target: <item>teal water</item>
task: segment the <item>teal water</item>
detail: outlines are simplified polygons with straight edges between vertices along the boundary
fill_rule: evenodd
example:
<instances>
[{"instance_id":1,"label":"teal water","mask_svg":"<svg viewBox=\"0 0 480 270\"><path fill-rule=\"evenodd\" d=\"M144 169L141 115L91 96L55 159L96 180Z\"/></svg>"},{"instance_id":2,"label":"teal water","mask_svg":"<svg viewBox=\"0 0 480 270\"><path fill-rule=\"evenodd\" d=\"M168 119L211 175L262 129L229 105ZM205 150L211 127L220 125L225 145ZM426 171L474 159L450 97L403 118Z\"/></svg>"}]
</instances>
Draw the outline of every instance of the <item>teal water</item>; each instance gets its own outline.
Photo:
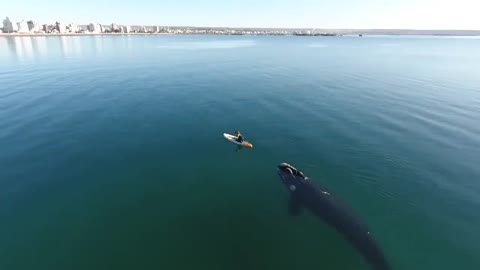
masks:
<instances>
[{"instance_id":1,"label":"teal water","mask_svg":"<svg viewBox=\"0 0 480 270\"><path fill-rule=\"evenodd\" d=\"M275 165L288 161L328 188L352 207L369 227L395 269L480 269L480 38L407 37L330 37L163 36L92 37L0 37L0 269L303 269L369 269L361 256L333 230L307 212L296 218L287 214L288 192L277 177ZM222 138L222 132L233 132L238 129L255 145L252 150L239 150Z\"/></svg>"}]
</instances>

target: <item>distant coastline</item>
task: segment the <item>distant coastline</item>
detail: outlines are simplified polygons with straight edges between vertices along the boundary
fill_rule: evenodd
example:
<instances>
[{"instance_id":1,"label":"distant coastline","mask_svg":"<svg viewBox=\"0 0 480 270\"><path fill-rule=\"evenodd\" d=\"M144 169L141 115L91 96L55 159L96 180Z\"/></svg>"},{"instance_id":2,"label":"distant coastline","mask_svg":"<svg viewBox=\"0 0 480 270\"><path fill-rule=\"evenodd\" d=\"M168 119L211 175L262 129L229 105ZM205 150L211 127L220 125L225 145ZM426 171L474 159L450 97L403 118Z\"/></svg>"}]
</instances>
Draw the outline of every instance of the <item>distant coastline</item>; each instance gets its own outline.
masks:
<instances>
[{"instance_id":1,"label":"distant coastline","mask_svg":"<svg viewBox=\"0 0 480 270\"><path fill-rule=\"evenodd\" d=\"M176 34L164 33L137 33L133 32L127 33L100 33L86 32L84 33L0 33L0 36L9 37L9 36L14 37L35 37L56 36L117 36L138 35L174 35Z\"/></svg>"},{"instance_id":2,"label":"distant coastline","mask_svg":"<svg viewBox=\"0 0 480 270\"><path fill-rule=\"evenodd\" d=\"M116 32L92 32L88 31L74 32L63 32L65 33L55 32L48 33L42 32L30 32L22 33L18 32L10 33L0 33L0 36L26 37L63 36L114 36L137 35L247 35L290 36L334 36L355 35L360 37L368 35L407 35L430 36L480 36L480 30L420 30L398 29L309 29L305 28L303 29L297 28L293 29L285 28L233 28L211 27L168 27L168 32L164 31L160 32L152 31L147 27L146 31Z\"/></svg>"},{"instance_id":3,"label":"distant coastline","mask_svg":"<svg viewBox=\"0 0 480 270\"><path fill-rule=\"evenodd\" d=\"M57 21L54 23L39 23L33 20L13 22L8 16L3 21L0 36L78 36L87 35L91 36L102 35L257 35L280 36L325 36L329 37L349 35L355 35L359 37L366 35L422 35L445 36L480 36L480 29L476 30L426 30L404 29L334 29L312 28L273 28L251 27L220 27L198 26L129 25L113 23L109 24L95 23L84 24L66 23Z\"/></svg>"},{"instance_id":4,"label":"distant coastline","mask_svg":"<svg viewBox=\"0 0 480 270\"><path fill-rule=\"evenodd\" d=\"M139 32L119 33L105 33L107 32L101 33L85 32L83 33L0 33L0 36L28 37L41 36L39 37L48 36L107 36L115 36L138 35L232 35L236 36L241 35L267 35L284 36L288 35L295 36L342 36L337 34L279 34L272 34L268 33L262 34L244 34L234 33L236 34L228 33L221 34L209 33L143 33Z\"/></svg>"}]
</instances>

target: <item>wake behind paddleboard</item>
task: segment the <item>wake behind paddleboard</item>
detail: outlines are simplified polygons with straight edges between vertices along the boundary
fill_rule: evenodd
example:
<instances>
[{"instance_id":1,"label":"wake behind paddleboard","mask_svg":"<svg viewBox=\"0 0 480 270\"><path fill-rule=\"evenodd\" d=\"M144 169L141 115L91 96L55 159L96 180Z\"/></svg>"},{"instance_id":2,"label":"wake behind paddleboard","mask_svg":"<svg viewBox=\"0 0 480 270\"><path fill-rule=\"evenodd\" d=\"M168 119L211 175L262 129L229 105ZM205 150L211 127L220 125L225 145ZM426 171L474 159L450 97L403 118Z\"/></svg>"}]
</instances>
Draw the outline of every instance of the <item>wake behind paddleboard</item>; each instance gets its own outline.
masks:
<instances>
[{"instance_id":1,"label":"wake behind paddleboard","mask_svg":"<svg viewBox=\"0 0 480 270\"><path fill-rule=\"evenodd\" d=\"M225 133L223 135L225 139L227 139L229 141L238 145L240 145L247 148L253 148L253 145L247 141L239 142L236 140L237 138L236 136Z\"/></svg>"}]
</instances>

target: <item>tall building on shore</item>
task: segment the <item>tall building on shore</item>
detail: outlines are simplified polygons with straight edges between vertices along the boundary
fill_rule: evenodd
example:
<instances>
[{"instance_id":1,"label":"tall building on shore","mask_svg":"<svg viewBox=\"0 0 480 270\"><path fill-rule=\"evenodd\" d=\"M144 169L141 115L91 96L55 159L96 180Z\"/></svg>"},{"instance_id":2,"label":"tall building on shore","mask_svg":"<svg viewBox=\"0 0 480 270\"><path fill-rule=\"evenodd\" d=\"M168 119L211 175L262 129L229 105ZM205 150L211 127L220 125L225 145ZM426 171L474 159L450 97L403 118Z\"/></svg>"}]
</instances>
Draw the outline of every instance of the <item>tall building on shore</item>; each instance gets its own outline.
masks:
<instances>
[{"instance_id":1,"label":"tall building on shore","mask_svg":"<svg viewBox=\"0 0 480 270\"><path fill-rule=\"evenodd\" d=\"M40 31L40 27L39 24L32 20L31 20L27 22L28 28L30 32L36 33Z\"/></svg>"},{"instance_id":2,"label":"tall building on shore","mask_svg":"<svg viewBox=\"0 0 480 270\"><path fill-rule=\"evenodd\" d=\"M121 31L120 27L115 23L112 23L111 27L111 31L113 32L117 32L116 33Z\"/></svg>"},{"instance_id":3,"label":"tall building on shore","mask_svg":"<svg viewBox=\"0 0 480 270\"><path fill-rule=\"evenodd\" d=\"M153 28L153 32L156 33L160 32L160 27L158 26L154 26Z\"/></svg>"},{"instance_id":4,"label":"tall building on shore","mask_svg":"<svg viewBox=\"0 0 480 270\"><path fill-rule=\"evenodd\" d=\"M87 31L94 32L95 32L95 24L91 23L90 23L87 28L89 30Z\"/></svg>"},{"instance_id":5,"label":"tall building on shore","mask_svg":"<svg viewBox=\"0 0 480 270\"><path fill-rule=\"evenodd\" d=\"M100 24L98 24L90 23L88 26L88 30L93 33L100 33L102 32L102 28Z\"/></svg>"},{"instance_id":6,"label":"tall building on shore","mask_svg":"<svg viewBox=\"0 0 480 270\"><path fill-rule=\"evenodd\" d=\"M11 22L12 21L8 18L10 17L6 17L3 21L3 32L6 33L12 33L16 31L17 31L17 25Z\"/></svg>"},{"instance_id":7,"label":"tall building on shore","mask_svg":"<svg viewBox=\"0 0 480 270\"><path fill-rule=\"evenodd\" d=\"M60 33L66 33L66 25L63 23L57 21L56 24L56 30Z\"/></svg>"},{"instance_id":8,"label":"tall building on shore","mask_svg":"<svg viewBox=\"0 0 480 270\"><path fill-rule=\"evenodd\" d=\"M29 21L27 21L28 28L30 32L34 32L34 28L33 30L34 26L34 22L31 20Z\"/></svg>"},{"instance_id":9,"label":"tall building on shore","mask_svg":"<svg viewBox=\"0 0 480 270\"><path fill-rule=\"evenodd\" d=\"M54 32L52 31L56 28L52 25L48 24L43 24L41 30L45 32L45 33L49 33Z\"/></svg>"},{"instance_id":10,"label":"tall building on shore","mask_svg":"<svg viewBox=\"0 0 480 270\"><path fill-rule=\"evenodd\" d=\"M26 21L23 20L17 23L18 30L17 28L17 31L19 33L29 33L29 29L28 25Z\"/></svg>"},{"instance_id":11,"label":"tall building on shore","mask_svg":"<svg viewBox=\"0 0 480 270\"><path fill-rule=\"evenodd\" d=\"M123 33L127 33L131 32L131 27L126 25L122 26L121 27L121 32Z\"/></svg>"}]
</instances>

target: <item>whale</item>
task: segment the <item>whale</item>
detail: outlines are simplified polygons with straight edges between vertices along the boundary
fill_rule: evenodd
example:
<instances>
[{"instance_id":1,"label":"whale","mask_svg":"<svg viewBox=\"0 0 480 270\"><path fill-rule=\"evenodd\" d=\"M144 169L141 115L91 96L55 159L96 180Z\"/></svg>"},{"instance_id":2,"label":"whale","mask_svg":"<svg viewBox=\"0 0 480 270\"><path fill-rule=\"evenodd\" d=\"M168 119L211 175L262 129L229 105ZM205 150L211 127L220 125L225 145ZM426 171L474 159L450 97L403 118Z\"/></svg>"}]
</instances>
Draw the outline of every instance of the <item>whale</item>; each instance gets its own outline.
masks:
<instances>
[{"instance_id":1,"label":"whale","mask_svg":"<svg viewBox=\"0 0 480 270\"><path fill-rule=\"evenodd\" d=\"M280 179L287 189L290 194L289 207L288 205L289 213L293 216L299 216L304 208L327 224L332 227L360 253L373 270L390 270L391 268L385 256L368 228L357 216L354 212L324 187L308 178L300 171L288 163L282 163L277 166L277 172Z\"/></svg>"}]
</instances>

